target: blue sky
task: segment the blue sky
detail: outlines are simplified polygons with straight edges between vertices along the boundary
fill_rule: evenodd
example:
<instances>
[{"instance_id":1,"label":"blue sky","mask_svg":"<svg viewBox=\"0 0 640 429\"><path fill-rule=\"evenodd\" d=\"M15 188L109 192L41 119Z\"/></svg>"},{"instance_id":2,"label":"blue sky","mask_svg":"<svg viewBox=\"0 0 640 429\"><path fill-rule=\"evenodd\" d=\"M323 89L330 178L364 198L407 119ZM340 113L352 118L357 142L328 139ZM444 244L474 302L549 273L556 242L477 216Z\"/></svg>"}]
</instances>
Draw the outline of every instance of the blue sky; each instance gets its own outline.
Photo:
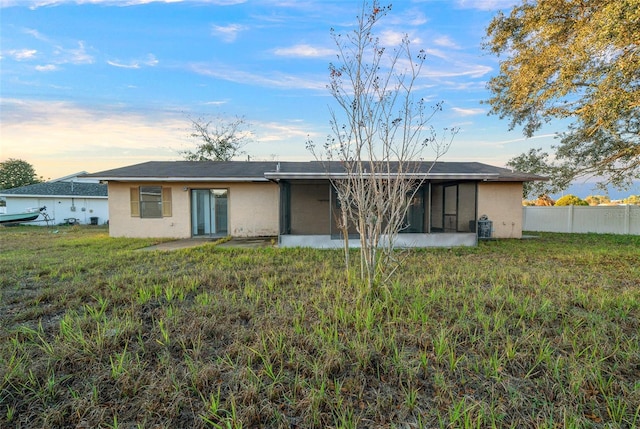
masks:
<instances>
[{"instance_id":1,"label":"blue sky","mask_svg":"<svg viewBox=\"0 0 640 429\"><path fill-rule=\"evenodd\" d=\"M189 138L189 116L209 118L243 116L251 123L255 138L244 150L254 159L303 160L313 159L304 147L307 136L322 144L329 133L329 107L336 107L327 90L329 62L337 55L329 30L343 31L352 28L361 2L357 0L183 0L0 0L0 160L17 157L33 164L38 174L51 179L83 170L92 172L153 160L180 160L180 150L192 149L197 142ZM498 70L498 59L480 49L488 22L500 9L508 10L517 0L406 0L393 2L392 11L382 19L377 31L384 45L392 47L400 34L407 33L415 49L425 49L428 55L420 80L421 91L416 96L446 103L432 123L437 128L456 126L461 129L444 161L478 161L501 166L509 159L535 146L549 147L554 142L553 133L563 128L548 127L527 141L519 130L508 132L508 122L487 114L489 107L479 102L489 97L484 85Z\"/></svg>"}]
</instances>

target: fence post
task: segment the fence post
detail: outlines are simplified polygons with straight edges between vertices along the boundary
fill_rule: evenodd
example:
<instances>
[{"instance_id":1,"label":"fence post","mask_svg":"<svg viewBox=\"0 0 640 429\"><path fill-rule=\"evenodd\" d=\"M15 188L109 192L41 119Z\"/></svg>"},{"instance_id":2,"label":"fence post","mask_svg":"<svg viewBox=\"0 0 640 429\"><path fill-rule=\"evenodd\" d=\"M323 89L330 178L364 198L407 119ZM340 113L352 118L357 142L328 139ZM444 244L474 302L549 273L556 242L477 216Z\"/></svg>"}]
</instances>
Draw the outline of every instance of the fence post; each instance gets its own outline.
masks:
<instances>
[{"instance_id":1,"label":"fence post","mask_svg":"<svg viewBox=\"0 0 640 429\"><path fill-rule=\"evenodd\" d=\"M568 208L568 217L567 222L568 220L567 228L569 233L573 233L573 228L574 218L573 220L574 214L574 207L573 205L569 205Z\"/></svg>"},{"instance_id":2,"label":"fence post","mask_svg":"<svg viewBox=\"0 0 640 429\"><path fill-rule=\"evenodd\" d=\"M631 221L630 210L630 204L625 205L624 225L624 234L627 235L630 233L630 225Z\"/></svg>"}]
</instances>

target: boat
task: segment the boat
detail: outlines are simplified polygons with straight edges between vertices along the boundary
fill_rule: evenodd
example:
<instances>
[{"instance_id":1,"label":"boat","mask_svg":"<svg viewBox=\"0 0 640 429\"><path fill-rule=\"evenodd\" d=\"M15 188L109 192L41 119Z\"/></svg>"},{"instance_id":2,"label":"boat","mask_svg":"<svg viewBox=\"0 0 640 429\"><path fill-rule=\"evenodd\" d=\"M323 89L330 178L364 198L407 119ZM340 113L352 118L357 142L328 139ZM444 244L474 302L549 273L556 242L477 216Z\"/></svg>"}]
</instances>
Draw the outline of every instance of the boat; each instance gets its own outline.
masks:
<instances>
[{"instance_id":1,"label":"boat","mask_svg":"<svg viewBox=\"0 0 640 429\"><path fill-rule=\"evenodd\" d=\"M37 219L42 211L46 210L46 206L41 208L26 209L28 210L22 213L6 214L0 214L0 224L9 223L19 223L32 221Z\"/></svg>"}]
</instances>

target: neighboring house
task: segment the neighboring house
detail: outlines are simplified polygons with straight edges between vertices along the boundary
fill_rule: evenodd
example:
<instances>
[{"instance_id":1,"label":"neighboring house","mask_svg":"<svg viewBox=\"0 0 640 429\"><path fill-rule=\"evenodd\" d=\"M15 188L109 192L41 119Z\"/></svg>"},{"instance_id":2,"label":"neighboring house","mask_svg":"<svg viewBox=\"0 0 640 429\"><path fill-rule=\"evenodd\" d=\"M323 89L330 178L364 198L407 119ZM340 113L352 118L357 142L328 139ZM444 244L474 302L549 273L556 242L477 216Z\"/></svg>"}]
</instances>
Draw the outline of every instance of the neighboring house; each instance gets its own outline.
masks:
<instances>
[{"instance_id":1,"label":"neighboring house","mask_svg":"<svg viewBox=\"0 0 640 429\"><path fill-rule=\"evenodd\" d=\"M107 185L99 183L97 179L83 178L78 177L87 174L85 171L46 182L5 190L0 190L0 198L6 201L5 213L9 214L24 212L28 209L46 207L47 214L52 220L53 224L71 223L86 224L94 223L103 224L108 221L108 202ZM41 216L35 221L26 223L34 225L46 225Z\"/></svg>"},{"instance_id":2,"label":"neighboring house","mask_svg":"<svg viewBox=\"0 0 640 429\"><path fill-rule=\"evenodd\" d=\"M339 163L303 162L210 162L177 161L173 162L149 162L83 176L108 182L110 235L117 237L169 237L180 238L229 235L239 237L278 236L280 246L338 247L342 245L335 220L338 210L335 193L328 178L338 180L344 171ZM524 181L541 180L541 177L474 162L437 162L429 172L430 162L424 162L417 174L425 180L412 202L407 218L408 227L399 235L398 245L419 247L434 246L473 245L477 244L476 221L485 214L493 225L492 238L520 238L522 230L522 185Z\"/></svg>"}]
</instances>

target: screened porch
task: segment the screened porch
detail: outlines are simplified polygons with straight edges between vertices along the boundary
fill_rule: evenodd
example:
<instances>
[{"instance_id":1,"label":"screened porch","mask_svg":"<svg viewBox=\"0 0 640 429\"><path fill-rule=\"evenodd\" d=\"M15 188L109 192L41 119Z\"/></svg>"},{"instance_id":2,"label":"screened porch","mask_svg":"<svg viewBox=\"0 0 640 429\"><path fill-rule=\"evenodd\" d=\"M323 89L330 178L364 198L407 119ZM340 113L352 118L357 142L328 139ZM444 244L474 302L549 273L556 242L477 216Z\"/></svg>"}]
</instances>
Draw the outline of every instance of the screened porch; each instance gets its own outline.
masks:
<instances>
[{"instance_id":1,"label":"screened porch","mask_svg":"<svg viewBox=\"0 0 640 429\"><path fill-rule=\"evenodd\" d=\"M398 247L433 247L472 246L477 244L475 229L477 214L477 181L426 181L411 199L404 227L398 235L395 242ZM284 247L306 246L326 248L343 247L343 232L339 226L340 212L336 191L329 180L281 180L280 185L280 245ZM355 247L359 246L358 234L354 226L349 226L350 245ZM382 237L383 243L387 237Z\"/></svg>"}]
</instances>

